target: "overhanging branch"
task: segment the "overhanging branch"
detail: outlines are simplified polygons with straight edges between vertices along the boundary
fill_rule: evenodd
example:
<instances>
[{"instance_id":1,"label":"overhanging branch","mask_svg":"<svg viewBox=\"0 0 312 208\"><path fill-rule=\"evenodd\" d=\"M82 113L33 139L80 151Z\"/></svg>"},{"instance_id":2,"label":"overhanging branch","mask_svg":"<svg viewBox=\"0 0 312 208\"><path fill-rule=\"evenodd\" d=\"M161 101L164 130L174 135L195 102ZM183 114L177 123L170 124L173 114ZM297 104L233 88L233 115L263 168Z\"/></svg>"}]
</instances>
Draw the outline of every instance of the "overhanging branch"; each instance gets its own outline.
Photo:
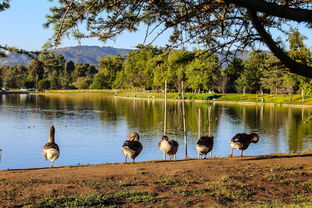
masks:
<instances>
[{"instance_id":1,"label":"overhanging branch","mask_svg":"<svg viewBox=\"0 0 312 208\"><path fill-rule=\"evenodd\" d=\"M248 9L248 13L252 21L252 23L254 27L255 28L262 39L266 44L275 56L291 71L289 72L296 74L307 77L312 78L312 67L299 63L290 58L277 44L272 38L266 31L263 26L258 17L255 10Z\"/></svg>"},{"instance_id":2,"label":"overhanging branch","mask_svg":"<svg viewBox=\"0 0 312 208\"><path fill-rule=\"evenodd\" d=\"M269 15L296 21L299 22L307 22L312 23L312 11L310 10L298 8L292 8L285 6L279 5L275 3L269 3L265 1L261 0L222 0L226 3L234 4L237 6L243 7L250 10L266 13L264 14ZM311 1L306 1L309 2Z\"/></svg>"}]
</instances>

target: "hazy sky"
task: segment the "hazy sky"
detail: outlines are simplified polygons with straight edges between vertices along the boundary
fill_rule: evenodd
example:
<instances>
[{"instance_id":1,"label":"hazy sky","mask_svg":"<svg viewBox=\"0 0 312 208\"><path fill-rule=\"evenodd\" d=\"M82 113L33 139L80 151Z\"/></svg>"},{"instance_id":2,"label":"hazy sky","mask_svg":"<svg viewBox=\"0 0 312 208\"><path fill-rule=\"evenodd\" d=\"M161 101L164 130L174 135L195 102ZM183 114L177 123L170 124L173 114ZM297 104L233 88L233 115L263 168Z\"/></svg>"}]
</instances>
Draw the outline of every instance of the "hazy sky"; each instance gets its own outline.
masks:
<instances>
[{"instance_id":1,"label":"hazy sky","mask_svg":"<svg viewBox=\"0 0 312 208\"><path fill-rule=\"evenodd\" d=\"M29 50L39 50L48 38L52 36L52 29L44 29L42 25L45 21L45 15L49 13L49 9L54 3L46 0L12 0L10 9L0 13L1 30L0 35L0 44L12 46ZM128 33L126 32L114 41L109 41L105 43L99 41L95 39L88 39L82 40L81 44L84 45L110 46L118 48L126 48L133 49L138 44L143 43L145 32L143 27L140 32L132 33ZM167 42L170 30L168 32L159 37L153 44L157 46L164 46ZM79 45L74 39L69 40L65 39L60 47L73 46ZM311 36L307 30L299 28L301 32L308 37ZM311 40L306 40L306 44L310 47L312 46L312 41Z\"/></svg>"},{"instance_id":2,"label":"hazy sky","mask_svg":"<svg viewBox=\"0 0 312 208\"><path fill-rule=\"evenodd\" d=\"M0 45L8 45L30 50L39 50L48 38L52 36L52 29L46 29L42 26L46 19L45 16L49 13L49 9L53 3L46 0L11 0L11 7L3 12L0 12L0 20L1 24L0 41ZM138 44L143 43L145 34L143 30L141 32L133 33L128 33L126 32L114 41L109 41L105 43L101 42L96 39L88 39L82 40L82 45L112 46L118 48L128 48L133 49ZM156 40L153 44L159 46L164 46L167 40L169 32ZM60 47L70 46L74 46L78 45L77 41L67 39L65 39Z\"/></svg>"}]
</instances>

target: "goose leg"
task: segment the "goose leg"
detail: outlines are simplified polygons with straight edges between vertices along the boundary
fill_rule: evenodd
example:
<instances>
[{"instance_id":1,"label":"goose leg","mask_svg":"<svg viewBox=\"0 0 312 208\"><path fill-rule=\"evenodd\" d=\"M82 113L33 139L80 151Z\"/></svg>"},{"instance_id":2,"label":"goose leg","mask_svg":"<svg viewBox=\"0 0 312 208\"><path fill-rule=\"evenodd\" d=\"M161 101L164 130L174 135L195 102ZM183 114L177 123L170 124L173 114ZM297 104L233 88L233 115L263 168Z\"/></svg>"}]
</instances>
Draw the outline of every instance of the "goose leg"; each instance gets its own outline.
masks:
<instances>
[{"instance_id":1,"label":"goose leg","mask_svg":"<svg viewBox=\"0 0 312 208\"><path fill-rule=\"evenodd\" d=\"M176 160L176 153L174 156L174 160Z\"/></svg>"},{"instance_id":2,"label":"goose leg","mask_svg":"<svg viewBox=\"0 0 312 208\"><path fill-rule=\"evenodd\" d=\"M166 154L164 152L164 160L166 160Z\"/></svg>"},{"instance_id":3,"label":"goose leg","mask_svg":"<svg viewBox=\"0 0 312 208\"><path fill-rule=\"evenodd\" d=\"M243 151L242 149L241 154L240 156L243 157Z\"/></svg>"},{"instance_id":4,"label":"goose leg","mask_svg":"<svg viewBox=\"0 0 312 208\"><path fill-rule=\"evenodd\" d=\"M127 164L127 156L125 156L125 164Z\"/></svg>"},{"instance_id":5,"label":"goose leg","mask_svg":"<svg viewBox=\"0 0 312 208\"><path fill-rule=\"evenodd\" d=\"M212 158L212 150L210 153L210 157Z\"/></svg>"},{"instance_id":6,"label":"goose leg","mask_svg":"<svg viewBox=\"0 0 312 208\"><path fill-rule=\"evenodd\" d=\"M53 168L54 162L53 160L51 163L50 169L51 168Z\"/></svg>"},{"instance_id":7,"label":"goose leg","mask_svg":"<svg viewBox=\"0 0 312 208\"><path fill-rule=\"evenodd\" d=\"M135 163L135 159L133 159L133 165Z\"/></svg>"},{"instance_id":8,"label":"goose leg","mask_svg":"<svg viewBox=\"0 0 312 208\"><path fill-rule=\"evenodd\" d=\"M232 151L230 156L233 157L233 154L234 148L232 148Z\"/></svg>"}]
</instances>

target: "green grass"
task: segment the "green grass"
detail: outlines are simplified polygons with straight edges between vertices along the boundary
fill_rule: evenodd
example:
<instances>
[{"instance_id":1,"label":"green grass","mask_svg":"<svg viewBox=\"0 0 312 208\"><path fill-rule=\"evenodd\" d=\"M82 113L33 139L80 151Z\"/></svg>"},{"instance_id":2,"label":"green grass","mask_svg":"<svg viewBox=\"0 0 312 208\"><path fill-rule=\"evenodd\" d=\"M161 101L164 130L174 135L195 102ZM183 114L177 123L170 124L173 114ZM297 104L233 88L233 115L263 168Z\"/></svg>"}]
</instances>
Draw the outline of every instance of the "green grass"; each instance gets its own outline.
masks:
<instances>
[{"instance_id":1,"label":"green grass","mask_svg":"<svg viewBox=\"0 0 312 208\"><path fill-rule=\"evenodd\" d=\"M83 195L76 197L63 197L65 196L59 197L46 197L38 199L33 203L29 205L24 206L23 208L48 208L61 207L59 208L66 207L89 207L94 206L98 207L102 206L106 206L114 207L116 204L116 202L110 199L105 198L103 195L97 194L93 194L89 195Z\"/></svg>"},{"instance_id":2,"label":"green grass","mask_svg":"<svg viewBox=\"0 0 312 208\"><path fill-rule=\"evenodd\" d=\"M210 192L210 190L208 189L193 189L189 190L183 189L177 189L179 190L174 190L173 193L182 195L183 196L188 196L199 195L204 194Z\"/></svg>"},{"instance_id":3,"label":"green grass","mask_svg":"<svg viewBox=\"0 0 312 208\"><path fill-rule=\"evenodd\" d=\"M312 207L312 203L308 202L306 203L299 203L291 204L293 203L288 204L280 203L269 204L261 205L252 206L248 206L248 208L310 208Z\"/></svg>"},{"instance_id":4,"label":"green grass","mask_svg":"<svg viewBox=\"0 0 312 208\"><path fill-rule=\"evenodd\" d=\"M130 202L139 203L153 203L158 201L160 199L156 197L159 195L157 194L144 191L139 191L125 190L123 191L115 192L114 197L121 200L125 200Z\"/></svg>"},{"instance_id":5,"label":"green grass","mask_svg":"<svg viewBox=\"0 0 312 208\"><path fill-rule=\"evenodd\" d=\"M208 193L220 203L223 204L227 204L231 203L235 201L247 201L251 199L249 198L255 194L255 192L251 186L246 183L234 178L230 177L223 177L217 182L208 184L208 189L212 191Z\"/></svg>"}]
</instances>

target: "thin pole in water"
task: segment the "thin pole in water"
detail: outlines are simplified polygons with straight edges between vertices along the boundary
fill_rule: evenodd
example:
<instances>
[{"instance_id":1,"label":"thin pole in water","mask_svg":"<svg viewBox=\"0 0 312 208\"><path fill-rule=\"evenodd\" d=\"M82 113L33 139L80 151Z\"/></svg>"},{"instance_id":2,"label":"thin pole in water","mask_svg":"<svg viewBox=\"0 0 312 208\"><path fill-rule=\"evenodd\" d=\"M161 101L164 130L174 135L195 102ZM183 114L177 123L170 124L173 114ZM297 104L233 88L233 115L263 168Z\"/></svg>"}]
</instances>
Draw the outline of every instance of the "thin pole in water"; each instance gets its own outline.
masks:
<instances>
[{"instance_id":1,"label":"thin pole in water","mask_svg":"<svg viewBox=\"0 0 312 208\"><path fill-rule=\"evenodd\" d=\"M167 124L167 81L165 81L165 102L164 106L165 104L164 109L164 135L166 135L167 129L166 130Z\"/></svg>"},{"instance_id":2,"label":"thin pole in water","mask_svg":"<svg viewBox=\"0 0 312 208\"><path fill-rule=\"evenodd\" d=\"M183 128L184 141L185 155L185 159L187 159L187 142L186 127L186 121L185 106L184 91L184 82L183 80L181 84L182 88L182 100L183 98L182 105L182 112Z\"/></svg>"},{"instance_id":3,"label":"thin pole in water","mask_svg":"<svg viewBox=\"0 0 312 208\"><path fill-rule=\"evenodd\" d=\"M211 121L212 123L211 114L211 105L209 105L208 108L208 136L211 136Z\"/></svg>"},{"instance_id":4,"label":"thin pole in water","mask_svg":"<svg viewBox=\"0 0 312 208\"><path fill-rule=\"evenodd\" d=\"M198 139L200 139L201 135L201 110L199 107L198 112Z\"/></svg>"}]
</instances>

